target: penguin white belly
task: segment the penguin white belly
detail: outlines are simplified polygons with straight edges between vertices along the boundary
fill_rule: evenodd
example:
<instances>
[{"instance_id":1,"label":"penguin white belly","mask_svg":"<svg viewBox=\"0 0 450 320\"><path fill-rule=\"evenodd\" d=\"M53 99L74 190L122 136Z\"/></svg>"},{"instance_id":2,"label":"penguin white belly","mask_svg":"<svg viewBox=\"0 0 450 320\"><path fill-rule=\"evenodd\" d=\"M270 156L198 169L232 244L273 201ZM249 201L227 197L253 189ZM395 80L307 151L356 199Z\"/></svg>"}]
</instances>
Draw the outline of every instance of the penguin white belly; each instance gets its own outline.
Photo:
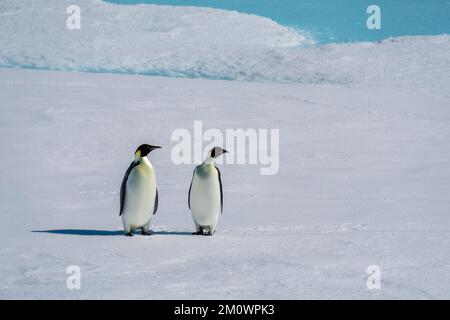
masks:
<instances>
[{"instance_id":1,"label":"penguin white belly","mask_svg":"<svg viewBox=\"0 0 450 320\"><path fill-rule=\"evenodd\" d=\"M197 175L194 175L192 183L190 198L190 204L193 217L196 224L203 227L205 226L209 226L215 229L221 212L221 198L220 185L217 173L216 174L212 174L205 177L201 177Z\"/></svg>"},{"instance_id":2,"label":"penguin white belly","mask_svg":"<svg viewBox=\"0 0 450 320\"><path fill-rule=\"evenodd\" d=\"M123 215L122 217L124 224L133 228L138 228L148 224L152 218L154 209L156 193L156 181L154 173L145 168L139 168L139 165L130 175L126 184L126 192Z\"/></svg>"}]
</instances>

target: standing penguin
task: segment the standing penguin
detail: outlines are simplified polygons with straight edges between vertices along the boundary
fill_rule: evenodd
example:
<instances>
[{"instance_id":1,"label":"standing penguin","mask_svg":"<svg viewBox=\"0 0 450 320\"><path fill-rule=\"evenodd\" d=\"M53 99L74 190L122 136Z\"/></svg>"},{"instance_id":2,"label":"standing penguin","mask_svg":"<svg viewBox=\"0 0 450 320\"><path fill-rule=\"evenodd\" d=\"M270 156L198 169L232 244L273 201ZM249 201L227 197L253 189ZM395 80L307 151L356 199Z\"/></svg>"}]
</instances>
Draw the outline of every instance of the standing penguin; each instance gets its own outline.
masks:
<instances>
[{"instance_id":1,"label":"standing penguin","mask_svg":"<svg viewBox=\"0 0 450 320\"><path fill-rule=\"evenodd\" d=\"M126 236L132 236L135 229L141 228L142 235L150 235L149 227L152 216L156 213L158 206L158 191L156 187L156 181L155 172L153 167L147 156L151 151L162 147L143 144L137 148L135 155L135 159L130 165L126 172L121 185L120 196L120 211L119 216L122 216L124 231Z\"/></svg>"},{"instance_id":2,"label":"standing penguin","mask_svg":"<svg viewBox=\"0 0 450 320\"><path fill-rule=\"evenodd\" d=\"M213 235L217 225L219 217L223 209L223 195L220 170L215 165L215 159L227 151L219 147L213 147L208 153L205 161L194 169L193 175L189 191L188 204L193 216L196 227L196 235Z\"/></svg>"}]
</instances>

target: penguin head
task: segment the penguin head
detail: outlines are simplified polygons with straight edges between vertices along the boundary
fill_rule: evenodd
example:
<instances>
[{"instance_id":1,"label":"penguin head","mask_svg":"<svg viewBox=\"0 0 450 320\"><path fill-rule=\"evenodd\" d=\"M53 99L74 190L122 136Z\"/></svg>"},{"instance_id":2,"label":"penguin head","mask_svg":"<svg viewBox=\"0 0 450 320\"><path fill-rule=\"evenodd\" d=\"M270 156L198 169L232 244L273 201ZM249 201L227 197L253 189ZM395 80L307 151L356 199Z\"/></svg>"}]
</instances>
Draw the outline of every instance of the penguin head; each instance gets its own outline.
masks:
<instances>
[{"instance_id":1,"label":"penguin head","mask_svg":"<svg viewBox=\"0 0 450 320\"><path fill-rule=\"evenodd\" d=\"M135 157L139 158L140 157L146 157L149 153L155 149L162 148L159 146L155 146L146 144L142 144L136 149L135 153Z\"/></svg>"},{"instance_id":2,"label":"penguin head","mask_svg":"<svg viewBox=\"0 0 450 320\"><path fill-rule=\"evenodd\" d=\"M214 147L208 152L207 161L210 162L214 161L214 159L215 159L221 155L225 153L228 153L228 151L220 147Z\"/></svg>"}]
</instances>

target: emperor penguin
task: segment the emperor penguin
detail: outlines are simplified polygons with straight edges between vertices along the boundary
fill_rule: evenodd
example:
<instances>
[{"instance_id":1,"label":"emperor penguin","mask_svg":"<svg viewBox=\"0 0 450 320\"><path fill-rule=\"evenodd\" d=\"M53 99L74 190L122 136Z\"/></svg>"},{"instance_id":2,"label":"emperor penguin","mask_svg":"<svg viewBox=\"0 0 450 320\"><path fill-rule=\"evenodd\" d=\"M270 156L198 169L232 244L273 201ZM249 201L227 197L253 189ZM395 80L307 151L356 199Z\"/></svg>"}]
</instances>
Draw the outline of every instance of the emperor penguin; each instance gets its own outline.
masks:
<instances>
[{"instance_id":1,"label":"emperor penguin","mask_svg":"<svg viewBox=\"0 0 450 320\"><path fill-rule=\"evenodd\" d=\"M220 215L223 209L223 194L221 178L221 174L219 170L215 165L215 159L227 151L219 147L213 147L208 153L205 161L194 169L192 180L189 190L188 201L188 206L191 211L196 228L195 235L213 235L215 231Z\"/></svg>"},{"instance_id":2,"label":"emperor penguin","mask_svg":"<svg viewBox=\"0 0 450 320\"><path fill-rule=\"evenodd\" d=\"M140 228L143 235L150 235L149 228L152 216L156 213L158 206L158 191L156 185L156 178L154 169L147 156L151 151L162 147L145 144L141 144L134 153L135 158L128 168L125 174L121 185L120 194L120 211L119 216L122 216L124 231L126 236L133 236L133 231Z\"/></svg>"}]
</instances>

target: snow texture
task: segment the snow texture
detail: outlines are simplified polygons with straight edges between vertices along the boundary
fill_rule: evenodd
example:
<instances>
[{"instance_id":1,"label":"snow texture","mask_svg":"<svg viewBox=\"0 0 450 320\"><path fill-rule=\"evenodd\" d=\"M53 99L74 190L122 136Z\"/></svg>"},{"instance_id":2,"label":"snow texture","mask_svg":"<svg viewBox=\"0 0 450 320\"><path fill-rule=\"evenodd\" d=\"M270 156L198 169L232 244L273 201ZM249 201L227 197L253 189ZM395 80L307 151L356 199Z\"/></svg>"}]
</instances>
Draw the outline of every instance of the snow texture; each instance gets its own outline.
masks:
<instances>
[{"instance_id":1,"label":"snow texture","mask_svg":"<svg viewBox=\"0 0 450 320\"><path fill-rule=\"evenodd\" d=\"M450 298L450 287L450 193L450 115L448 98L406 93L395 89L374 87L350 88L333 85L273 84L119 75L0 69L0 153L1 236L0 247L0 298L163 298L174 299L225 298ZM209 128L280 128L280 172L274 176L261 176L256 165L221 165L224 194L224 211L215 236L209 237L191 236L194 227L187 205L187 196L193 165L174 165L170 160L170 133L177 128L192 129L193 121L201 119ZM160 196L159 210L152 222L155 236L124 237L118 212L120 182L137 146L143 142L159 144L164 148L152 153L151 159L157 171ZM382 290L367 290L366 267L377 264L382 270ZM66 267L79 264L82 274L81 290L67 290L66 285Z\"/></svg>"},{"instance_id":2,"label":"snow texture","mask_svg":"<svg viewBox=\"0 0 450 320\"><path fill-rule=\"evenodd\" d=\"M370 83L375 86L381 85L436 94L448 94L446 83L450 67L450 35L394 38L375 43L332 44L317 46L307 33L284 27L267 18L235 12L208 8L144 5L128 6L111 4L96 0L81 0L77 2L81 10L81 30L70 30L66 28L66 8L73 2L66 0L41 0L27 1L3 0L0 4L1 17L0 22L0 66L80 71L130 73L139 74L268 82L326 83L350 85Z\"/></svg>"},{"instance_id":3,"label":"snow texture","mask_svg":"<svg viewBox=\"0 0 450 320\"><path fill-rule=\"evenodd\" d=\"M177 299L358 298L450 298L450 72L450 35L395 38L376 43L314 45L308 35L283 27L266 18L220 10L147 5L119 6L95 0L78 0L82 13L82 30L71 31L66 28L66 8L72 1L0 1L0 65L7 68L0 68L0 203L0 299L21 298ZM201 120L205 128L230 129L280 129L280 170L276 176L261 176L258 165L220 165L224 192L224 211L214 237L191 236L195 228L187 206L187 195L194 165L175 165L171 160L171 133L178 128L192 129L194 121ZM164 146L150 155L158 176L159 210L152 222L153 236L124 237L119 212L119 185L137 147L141 142ZM77 264L81 268L82 282L80 291L66 289L66 267ZM381 267L381 290L368 290L366 268L372 264ZM242 80L238 81L153 77L125 74L129 73ZM28 70L12 68L54 69L67 71ZM103 74L65 71L110 72Z\"/></svg>"}]
</instances>

